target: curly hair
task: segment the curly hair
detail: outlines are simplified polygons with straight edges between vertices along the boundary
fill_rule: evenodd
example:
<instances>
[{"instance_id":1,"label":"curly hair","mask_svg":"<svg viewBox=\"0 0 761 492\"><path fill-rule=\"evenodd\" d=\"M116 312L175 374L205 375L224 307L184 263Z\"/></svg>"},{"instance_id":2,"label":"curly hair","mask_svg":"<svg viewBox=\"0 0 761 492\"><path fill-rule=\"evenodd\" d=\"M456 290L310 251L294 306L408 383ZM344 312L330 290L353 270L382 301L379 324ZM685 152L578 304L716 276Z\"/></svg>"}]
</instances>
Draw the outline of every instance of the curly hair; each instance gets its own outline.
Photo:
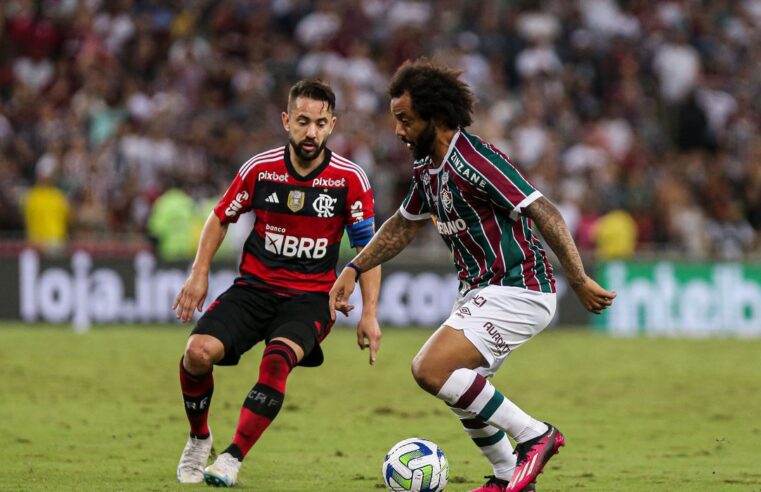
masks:
<instances>
[{"instance_id":1,"label":"curly hair","mask_svg":"<svg viewBox=\"0 0 761 492\"><path fill-rule=\"evenodd\" d=\"M336 99L335 94L331 87L321 80L317 79L305 79L296 83L290 88L288 100L288 108L290 109L298 97L303 97L319 101L327 102L329 112L333 112L335 108L335 103Z\"/></svg>"},{"instance_id":2,"label":"curly hair","mask_svg":"<svg viewBox=\"0 0 761 492\"><path fill-rule=\"evenodd\" d=\"M451 129L464 128L473 123L473 108L476 101L474 94L468 85L458 78L462 72L434 62L428 58L422 57L413 61L407 60L398 68L390 83L389 90L390 97L397 98L408 92L411 98L412 108L420 117L426 120L437 120Z\"/></svg>"}]
</instances>

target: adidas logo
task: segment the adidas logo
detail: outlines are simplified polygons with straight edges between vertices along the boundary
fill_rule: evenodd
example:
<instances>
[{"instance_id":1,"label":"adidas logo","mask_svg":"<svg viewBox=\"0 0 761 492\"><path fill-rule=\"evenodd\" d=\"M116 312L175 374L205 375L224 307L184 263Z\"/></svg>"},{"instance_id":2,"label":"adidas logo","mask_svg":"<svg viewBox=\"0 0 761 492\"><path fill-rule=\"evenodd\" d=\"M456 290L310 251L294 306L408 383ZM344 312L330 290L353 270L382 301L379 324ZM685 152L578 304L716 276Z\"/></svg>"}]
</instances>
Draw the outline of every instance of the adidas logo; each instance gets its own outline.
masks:
<instances>
[{"instance_id":1,"label":"adidas logo","mask_svg":"<svg viewBox=\"0 0 761 492\"><path fill-rule=\"evenodd\" d=\"M270 203L279 203L279 200L276 192L274 192L268 196L265 200L265 202Z\"/></svg>"}]
</instances>

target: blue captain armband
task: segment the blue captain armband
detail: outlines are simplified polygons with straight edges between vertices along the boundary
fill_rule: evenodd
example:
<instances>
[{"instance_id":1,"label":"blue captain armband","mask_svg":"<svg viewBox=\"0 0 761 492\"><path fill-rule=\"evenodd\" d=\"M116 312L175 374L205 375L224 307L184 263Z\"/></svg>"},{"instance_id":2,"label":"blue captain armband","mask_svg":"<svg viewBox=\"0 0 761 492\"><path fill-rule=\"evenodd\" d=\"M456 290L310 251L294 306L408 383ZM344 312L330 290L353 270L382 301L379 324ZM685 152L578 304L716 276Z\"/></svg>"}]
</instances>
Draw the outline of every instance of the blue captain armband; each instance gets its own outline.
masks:
<instances>
[{"instance_id":1,"label":"blue captain armband","mask_svg":"<svg viewBox=\"0 0 761 492\"><path fill-rule=\"evenodd\" d=\"M346 229L350 242L350 246L353 247L364 246L368 244L374 234L374 218L369 218L347 227Z\"/></svg>"}]
</instances>

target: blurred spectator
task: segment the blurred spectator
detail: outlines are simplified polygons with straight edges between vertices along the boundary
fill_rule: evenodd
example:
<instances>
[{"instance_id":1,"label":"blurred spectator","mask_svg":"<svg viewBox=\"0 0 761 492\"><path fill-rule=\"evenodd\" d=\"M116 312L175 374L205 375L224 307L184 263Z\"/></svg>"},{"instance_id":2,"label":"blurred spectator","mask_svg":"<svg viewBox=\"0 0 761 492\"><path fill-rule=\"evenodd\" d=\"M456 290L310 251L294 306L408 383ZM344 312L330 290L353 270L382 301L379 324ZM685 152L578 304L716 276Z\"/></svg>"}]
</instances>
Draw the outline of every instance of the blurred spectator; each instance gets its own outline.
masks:
<instances>
[{"instance_id":1,"label":"blurred spectator","mask_svg":"<svg viewBox=\"0 0 761 492\"><path fill-rule=\"evenodd\" d=\"M191 258L194 253L197 242L194 242L194 202L190 195L181 188L178 183L172 182L169 186L155 201L151 210L147 225L148 233L155 239L159 256L165 260L181 260Z\"/></svg>"},{"instance_id":2,"label":"blurred spectator","mask_svg":"<svg viewBox=\"0 0 761 492\"><path fill-rule=\"evenodd\" d=\"M19 207L18 190L19 180L16 171L10 161L0 156L0 231L22 231L25 226Z\"/></svg>"},{"instance_id":3,"label":"blurred spectator","mask_svg":"<svg viewBox=\"0 0 761 492\"><path fill-rule=\"evenodd\" d=\"M379 221L393 213L407 190L411 164L387 114L386 79L403 60L423 55L436 56L457 67L479 96L476 131L510 154L515 164L560 204L583 249L596 251L595 225L606 210L617 207L631 215L637 226L637 249L735 257L761 254L761 71L761 2L634 1L592 0L499 2L492 0L317 0L157 2L153 0L67 1L12 0L0 3L0 233L7 237L22 235L19 212L25 191L33 186L42 156L55 156L59 188L72 208L71 239L115 237L145 241L151 209L162 190L158 179L167 173L181 177L194 206L222 192L228 178L257 147L283 143L277 117L286 103L280 95L300 76L326 77L337 91L341 121L332 139L335 148L364 167L376 191ZM423 235L436 236L431 227Z\"/></svg>"},{"instance_id":4,"label":"blurred spectator","mask_svg":"<svg viewBox=\"0 0 761 492\"><path fill-rule=\"evenodd\" d=\"M65 245L68 235L68 224L70 216L70 207L67 199L63 192L53 184L58 170L60 154L54 153L49 153L42 156L36 166L35 173L36 179L35 183L29 190L24 199L24 215L27 238L31 243L48 252L60 252Z\"/></svg>"},{"instance_id":5,"label":"blurred spectator","mask_svg":"<svg viewBox=\"0 0 761 492\"><path fill-rule=\"evenodd\" d=\"M708 234L712 247L712 252L716 257L727 260L732 260L741 259L744 255L754 244L754 231L748 222L741 216L739 208L735 204L731 204L722 210L719 215L709 220L708 227Z\"/></svg>"},{"instance_id":6,"label":"blurred spectator","mask_svg":"<svg viewBox=\"0 0 761 492\"><path fill-rule=\"evenodd\" d=\"M615 209L603 215L594 225L593 234L596 245L596 255L599 260L619 260L632 258L635 252L637 241L637 226L635 221L629 212L621 209Z\"/></svg>"}]
</instances>

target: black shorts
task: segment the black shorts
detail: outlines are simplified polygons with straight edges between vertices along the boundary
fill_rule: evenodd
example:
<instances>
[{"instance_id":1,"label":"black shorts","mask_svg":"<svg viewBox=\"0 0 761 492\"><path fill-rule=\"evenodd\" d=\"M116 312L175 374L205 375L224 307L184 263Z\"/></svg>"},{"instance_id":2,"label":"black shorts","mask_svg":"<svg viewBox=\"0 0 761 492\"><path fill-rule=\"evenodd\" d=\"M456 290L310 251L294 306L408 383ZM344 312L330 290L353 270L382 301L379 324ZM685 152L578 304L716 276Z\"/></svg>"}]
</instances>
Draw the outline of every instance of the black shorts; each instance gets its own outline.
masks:
<instances>
[{"instance_id":1,"label":"black shorts","mask_svg":"<svg viewBox=\"0 0 761 492\"><path fill-rule=\"evenodd\" d=\"M282 337L294 341L304 350L304 356L299 365L313 367L321 365L324 359L322 351L319 344L328 334L332 326L329 309L328 295L323 293L309 293L293 296L286 296L245 284L234 284L211 304L198 321L191 334L201 334L210 335L220 340L224 344L225 354L219 365L236 365L242 355L263 339L268 343L274 338Z\"/></svg>"}]
</instances>

